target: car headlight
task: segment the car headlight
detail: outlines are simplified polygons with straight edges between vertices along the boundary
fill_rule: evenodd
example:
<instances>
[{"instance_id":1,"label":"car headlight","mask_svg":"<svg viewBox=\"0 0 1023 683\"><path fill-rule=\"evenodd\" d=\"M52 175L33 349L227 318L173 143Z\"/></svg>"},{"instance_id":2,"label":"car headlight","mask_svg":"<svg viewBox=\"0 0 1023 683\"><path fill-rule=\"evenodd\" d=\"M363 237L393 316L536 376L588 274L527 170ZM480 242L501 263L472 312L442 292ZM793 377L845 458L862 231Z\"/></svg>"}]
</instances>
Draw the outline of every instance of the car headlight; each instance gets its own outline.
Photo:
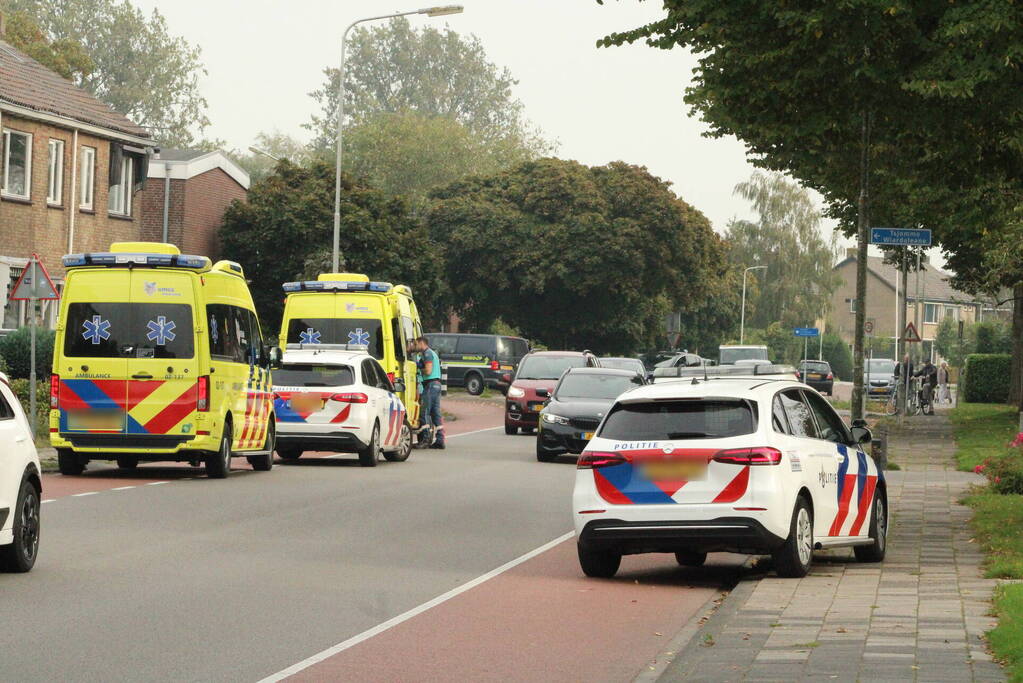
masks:
<instances>
[{"instance_id":1,"label":"car headlight","mask_svg":"<svg viewBox=\"0 0 1023 683\"><path fill-rule=\"evenodd\" d=\"M548 423L564 425L569 425L569 419L565 417L550 413L544 412L541 415L544 421Z\"/></svg>"},{"instance_id":2,"label":"car headlight","mask_svg":"<svg viewBox=\"0 0 1023 683\"><path fill-rule=\"evenodd\" d=\"M525 391L520 388L513 386L508 389L507 396L509 398L523 398L525 395Z\"/></svg>"}]
</instances>

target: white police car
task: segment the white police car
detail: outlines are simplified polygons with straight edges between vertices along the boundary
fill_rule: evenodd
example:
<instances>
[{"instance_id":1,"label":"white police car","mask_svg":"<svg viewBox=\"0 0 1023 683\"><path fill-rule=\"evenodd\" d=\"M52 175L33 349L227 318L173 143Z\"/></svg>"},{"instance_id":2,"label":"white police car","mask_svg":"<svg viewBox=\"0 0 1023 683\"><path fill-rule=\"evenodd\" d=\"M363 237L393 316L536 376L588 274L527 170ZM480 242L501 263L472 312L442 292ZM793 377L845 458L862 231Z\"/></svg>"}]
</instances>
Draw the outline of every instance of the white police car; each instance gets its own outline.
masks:
<instances>
[{"instance_id":1,"label":"white police car","mask_svg":"<svg viewBox=\"0 0 1023 683\"><path fill-rule=\"evenodd\" d=\"M0 372L0 571L27 572L35 565L39 547L41 494L40 464L28 420L5 375Z\"/></svg>"},{"instance_id":2,"label":"white police car","mask_svg":"<svg viewBox=\"0 0 1023 683\"><path fill-rule=\"evenodd\" d=\"M382 456L390 461L406 461L412 451L412 435L404 406L398 395L403 389L400 381L393 384L375 358L368 354L365 345L289 344L283 356L282 366L272 372L275 417L277 422L276 451L285 460L298 459L304 451L357 452L361 466L375 466Z\"/></svg>"},{"instance_id":3,"label":"white police car","mask_svg":"<svg viewBox=\"0 0 1023 683\"><path fill-rule=\"evenodd\" d=\"M756 368L757 376L687 376L636 388L620 396L579 458L573 505L580 565L587 576L608 577L615 575L623 554L658 552L674 553L680 565L701 565L710 551L773 555L779 576L802 577L810 568L813 549L853 546L858 560L876 563L884 558L888 518L885 478L863 447L872 437L864 425L850 428L815 390L792 379L791 367Z\"/></svg>"}]
</instances>

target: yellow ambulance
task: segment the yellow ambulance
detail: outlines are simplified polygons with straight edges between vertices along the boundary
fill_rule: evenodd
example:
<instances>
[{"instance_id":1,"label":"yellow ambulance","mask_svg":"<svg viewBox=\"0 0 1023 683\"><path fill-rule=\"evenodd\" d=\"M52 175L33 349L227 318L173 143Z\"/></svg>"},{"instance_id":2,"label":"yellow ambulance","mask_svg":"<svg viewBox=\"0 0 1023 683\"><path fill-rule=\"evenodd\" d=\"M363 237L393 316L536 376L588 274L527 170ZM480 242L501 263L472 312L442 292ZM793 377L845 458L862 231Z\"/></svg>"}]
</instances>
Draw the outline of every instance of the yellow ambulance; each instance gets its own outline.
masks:
<instances>
[{"instance_id":1,"label":"yellow ambulance","mask_svg":"<svg viewBox=\"0 0 1023 683\"><path fill-rule=\"evenodd\" d=\"M366 346L370 354L379 361L392 382L399 377L403 378L405 390L399 394L405 407L410 427L414 429L419 425L419 409L416 378L416 365L407 352L409 342L422 335L422 325L410 287L383 282L371 282L366 275L351 273L328 273L319 275L317 280L285 283L282 287L287 294L279 342L284 345L344 344Z\"/></svg>"},{"instance_id":2,"label":"yellow ambulance","mask_svg":"<svg viewBox=\"0 0 1023 683\"><path fill-rule=\"evenodd\" d=\"M280 349L265 346L241 265L230 261L213 263L205 256L182 255L176 246L162 243L128 242L112 244L109 252L66 255L62 261L67 270L55 340L50 399L50 435L62 474L80 474L90 460L115 460L121 468L135 468L140 460L204 462L209 477L222 478L229 475L232 456L245 456L255 470L272 468L275 433L270 368L280 357Z\"/></svg>"}]
</instances>

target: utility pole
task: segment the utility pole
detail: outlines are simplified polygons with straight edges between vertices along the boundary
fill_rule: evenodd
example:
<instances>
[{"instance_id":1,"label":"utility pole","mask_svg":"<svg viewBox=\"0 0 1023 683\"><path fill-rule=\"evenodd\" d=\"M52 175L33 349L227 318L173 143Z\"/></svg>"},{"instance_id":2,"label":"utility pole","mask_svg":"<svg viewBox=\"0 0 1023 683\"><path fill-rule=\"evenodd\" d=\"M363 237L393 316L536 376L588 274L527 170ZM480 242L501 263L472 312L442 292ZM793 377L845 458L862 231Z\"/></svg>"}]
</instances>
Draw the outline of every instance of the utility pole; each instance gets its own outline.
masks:
<instances>
[{"instance_id":1,"label":"utility pole","mask_svg":"<svg viewBox=\"0 0 1023 683\"><path fill-rule=\"evenodd\" d=\"M900 268L901 290L900 310L902 311L903 324L904 329L908 320L908 247L902 247L902 255ZM900 377L900 382L903 386L900 402L900 415L904 415L906 407L909 387L908 373L903 373ZM897 356L897 361L901 362L904 355L908 353L908 349L907 342L902 338L903 332L902 328L895 331L901 344L901 354Z\"/></svg>"}]
</instances>

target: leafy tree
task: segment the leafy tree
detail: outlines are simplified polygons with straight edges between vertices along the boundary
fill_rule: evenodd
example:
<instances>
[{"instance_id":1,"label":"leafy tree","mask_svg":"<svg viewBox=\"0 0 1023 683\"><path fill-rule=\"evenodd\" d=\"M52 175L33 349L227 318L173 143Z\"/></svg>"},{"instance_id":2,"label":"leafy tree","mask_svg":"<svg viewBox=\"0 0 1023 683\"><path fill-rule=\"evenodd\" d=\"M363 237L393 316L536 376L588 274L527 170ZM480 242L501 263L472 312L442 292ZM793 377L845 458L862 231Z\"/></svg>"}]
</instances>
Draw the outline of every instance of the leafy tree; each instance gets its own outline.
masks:
<instances>
[{"instance_id":1,"label":"leafy tree","mask_svg":"<svg viewBox=\"0 0 1023 683\"><path fill-rule=\"evenodd\" d=\"M707 266L712 273L705 284L706 293L702 299L691 303L681 315L681 334L682 346L692 352L710 358L716 358L718 346L728 342L733 335L737 336L740 316L742 272L727 261L728 245L714 234L711 240ZM747 300L747 316L752 308Z\"/></svg>"},{"instance_id":2,"label":"leafy tree","mask_svg":"<svg viewBox=\"0 0 1023 683\"><path fill-rule=\"evenodd\" d=\"M80 44L67 39L52 41L46 36L29 14L18 11L5 16L6 23L4 39L30 57L67 79L82 78L94 69L94 64ZM5 6L0 3L0 11Z\"/></svg>"},{"instance_id":3,"label":"leafy tree","mask_svg":"<svg viewBox=\"0 0 1023 683\"><path fill-rule=\"evenodd\" d=\"M553 348L589 348L598 352L625 353L658 345L666 312L701 307L721 252L706 217L673 195L667 183L649 174L646 169L621 162L590 168L575 162L549 158L521 164L495 176L467 179L435 192L429 223L432 236L444 248L447 276L453 295L451 302L470 328L487 329L496 318Z\"/></svg>"},{"instance_id":4,"label":"leafy tree","mask_svg":"<svg viewBox=\"0 0 1023 683\"><path fill-rule=\"evenodd\" d=\"M345 133L344 168L358 177L365 177L370 184L392 194L404 196L418 203L424 200L429 190L449 184L469 175L489 175L531 158L530 151L507 139L488 140L451 117L425 115L411 111L383 112L368 115Z\"/></svg>"},{"instance_id":5,"label":"leafy tree","mask_svg":"<svg viewBox=\"0 0 1023 683\"><path fill-rule=\"evenodd\" d=\"M274 174L254 184L249 191L247 202L235 201L226 211L220 233L223 250L243 265L264 328L272 334L278 330L282 315L282 283L329 271L334 182L334 167L322 162L313 162L304 168L283 160L276 166ZM411 215L407 202L354 182L348 175L342 175L342 258L345 269L368 274L372 279L410 285L422 316L435 321L438 310L434 303L443 294L439 259L421 221Z\"/></svg>"},{"instance_id":6,"label":"leafy tree","mask_svg":"<svg viewBox=\"0 0 1023 683\"><path fill-rule=\"evenodd\" d=\"M308 146L295 138L278 130L270 132L262 132L258 133L252 146L265 152L279 160L283 159L298 165L304 165L310 162L313 157ZM277 161L259 152L234 150L230 155L250 176L250 180L254 183L265 178L273 173Z\"/></svg>"},{"instance_id":7,"label":"leafy tree","mask_svg":"<svg viewBox=\"0 0 1023 683\"><path fill-rule=\"evenodd\" d=\"M31 367L31 331L29 327L22 327L0 339L0 356L4 361L12 379L26 379L30 377ZM52 366L52 356L55 333L51 330L37 328L36 365L37 378L43 378L48 377Z\"/></svg>"},{"instance_id":8,"label":"leafy tree","mask_svg":"<svg viewBox=\"0 0 1023 683\"><path fill-rule=\"evenodd\" d=\"M767 272L758 281L758 291L752 296L746 295L753 311L747 313L747 324L762 328L777 320L787 327L808 325L826 315L831 297L838 284L838 278L833 269L835 254L835 240L827 241L822 237L820 216L806 190L778 173L766 174L755 172L749 180L735 186L736 193L751 202L758 217L755 221L731 220L724 236L731 246L730 258L739 270L751 265L767 265Z\"/></svg>"},{"instance_id":9,"label":"leafy tree","mask_svg":"<svg viewBox=\"0 0 1023 683\"><path fill-rule=\"evenodd\" d=\"M853 373L853 365L852 356L848 346L839 336L832 333L823 334L821 353L823 360L827 361L831 367L836 380L849 381Z\"/></svg>"},{"instance_id":10,"label":"leafy tree","mask_svg":"<svg viewBox=\"0 0 1023 683\"><path fill-rule=\"evenodd\" d=\"M207 102L200 94L199 78L205 75L199 48L170 34L165 18L156 10L147 18L138 8L126 1L108 0L5 0L6 6L32 18L52 45L79 45L88 56L95 68L72 70L73 80L135 122L150 129L156 139L167 146L188 147L197 145L197 137L210 124L206 114Z\"/></svg>"},{"instance_id":11,"label":"leafy tree","mask_svg":"<svg viewBox=\"0 0 1023 683\"><path fill-rule=\"evenodd\" d=\"M489 61L479 39L472 35L465 37L447 28L442 32L434 28L413 29L406 18L396 18L387 23L354 29L347 44L345 126L363 121L375 114L413 112L428 117L445 117L458 122L484 143L523 148L533 157L553 150L526 119L522 103L512 95L511 89L517 82L507 68L501 68ZM339 69L328 68L323 71L327 79L322 87L311 94L321 108L321 114L313 116L308 126L315 135L313 147L327 153L335 146L338 103Z\"/></svg>"}]
</instances>

